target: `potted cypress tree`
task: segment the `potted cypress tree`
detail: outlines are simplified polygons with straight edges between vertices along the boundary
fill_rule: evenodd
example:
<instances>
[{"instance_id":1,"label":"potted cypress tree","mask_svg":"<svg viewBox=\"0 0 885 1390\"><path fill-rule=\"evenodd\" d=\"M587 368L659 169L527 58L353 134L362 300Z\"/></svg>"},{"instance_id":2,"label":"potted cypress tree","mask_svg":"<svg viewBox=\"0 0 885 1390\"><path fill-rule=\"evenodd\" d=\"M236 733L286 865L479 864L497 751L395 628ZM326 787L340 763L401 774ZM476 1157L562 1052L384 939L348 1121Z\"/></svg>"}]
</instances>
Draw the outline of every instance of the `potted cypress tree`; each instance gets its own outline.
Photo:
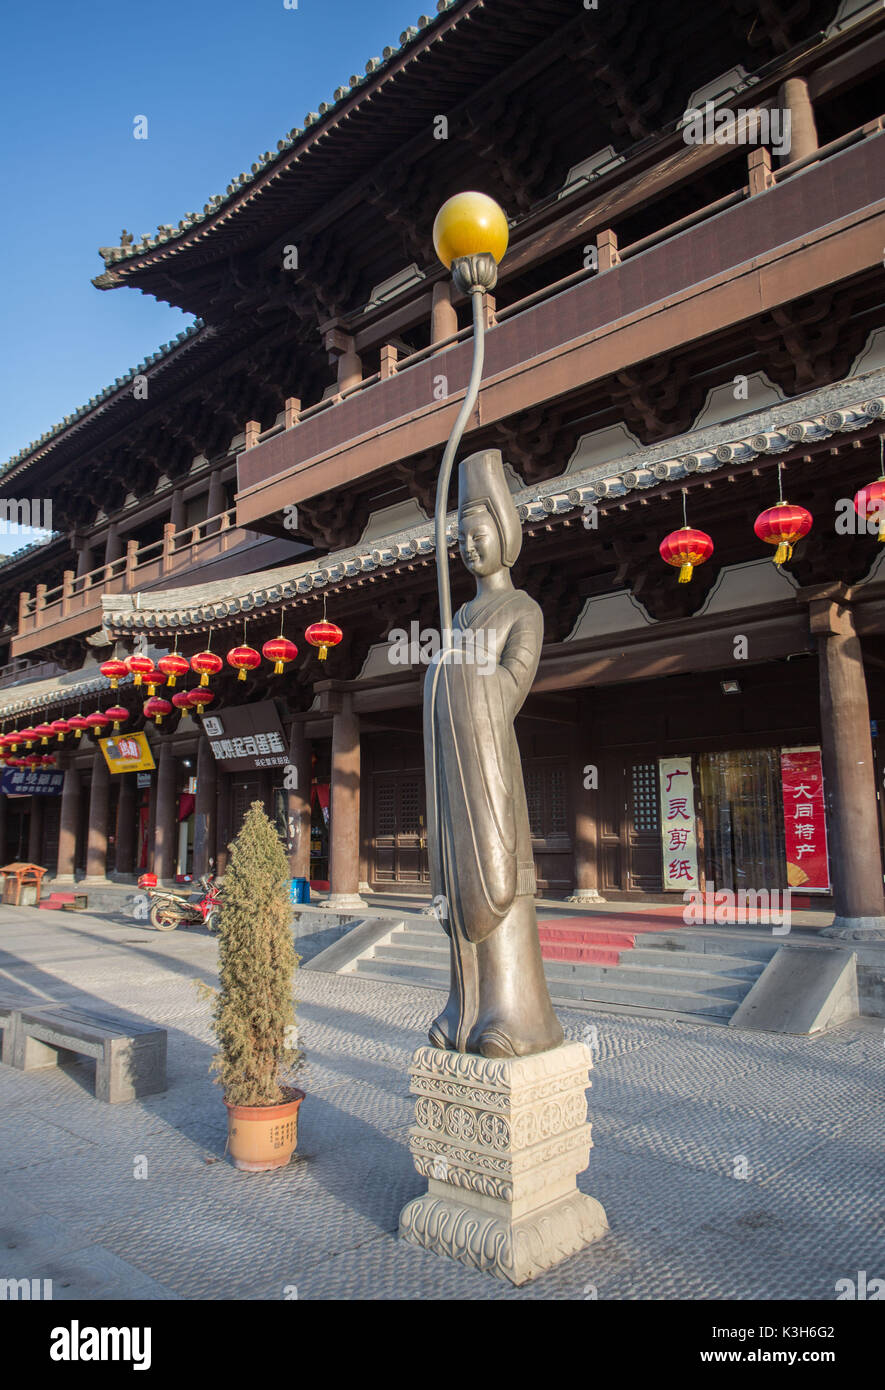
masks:
<instances>
[{"instance_id":1,"label":"potted cypress tree","mask_svg":"<svg viewBox=\"0 0 885 1390\"><path fill-rule=\"evenodd\" d=\"M255 1172L287 1165L297 1144L297 1114L305 1093L291 1085L304 1059L296 1045L295 1012L292 997L293 974L299 961L293 944L288 862L281 843L260 802L255 801L249 809L231 851L223 883L219 921L219 988L215 996L213 1020L218 1046L212 1067L223 1090L228 1113L229 1149L236 1168Z\"/></svg>"}]
</instances>

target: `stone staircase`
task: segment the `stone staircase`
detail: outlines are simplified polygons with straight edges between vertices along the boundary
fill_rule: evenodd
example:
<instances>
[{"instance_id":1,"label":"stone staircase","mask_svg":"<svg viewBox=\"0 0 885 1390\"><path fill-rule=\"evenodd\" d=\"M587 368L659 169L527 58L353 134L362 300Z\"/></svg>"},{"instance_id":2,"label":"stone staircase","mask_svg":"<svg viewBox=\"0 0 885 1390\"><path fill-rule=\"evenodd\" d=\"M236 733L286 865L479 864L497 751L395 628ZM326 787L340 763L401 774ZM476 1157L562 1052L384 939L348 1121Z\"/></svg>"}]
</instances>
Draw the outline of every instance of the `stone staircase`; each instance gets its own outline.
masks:
<instances>
[{"instance_id":1,"label":"stone staircase","mask_svg":"<svg viewBox=\"0 0 885 1390\"><path fill-rule=\"evenodd\" d=\"M538 923L551 999L566 1007L696 1018L726 1024L781 944L759 935L752 939L731 934L720 938L708 933L685 933L684 929L638 931L594 927L588 918L558 918ZM427 985L447 990L449 982L448 943L440 927L413 919L393 924L391 932L344 967L350 972L380 980Z\"/></svg>"}]
</instances>

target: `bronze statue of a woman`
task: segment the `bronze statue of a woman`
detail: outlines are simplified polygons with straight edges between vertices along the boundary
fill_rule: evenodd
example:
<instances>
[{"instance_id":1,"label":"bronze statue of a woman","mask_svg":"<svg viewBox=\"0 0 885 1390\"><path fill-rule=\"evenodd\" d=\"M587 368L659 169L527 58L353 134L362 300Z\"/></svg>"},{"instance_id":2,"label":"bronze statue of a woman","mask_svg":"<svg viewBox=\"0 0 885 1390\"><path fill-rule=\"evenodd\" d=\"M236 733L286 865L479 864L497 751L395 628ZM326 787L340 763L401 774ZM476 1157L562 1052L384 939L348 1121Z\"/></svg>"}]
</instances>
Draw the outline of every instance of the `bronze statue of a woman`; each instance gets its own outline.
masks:
<instances>
[{"instance_id":1,"label":"bronze statue of a woman","mask_svg":"<svg viewBox=\"0 0 885 1390\"><path fill-rule=\"evenodd\" d=\"M542 964L534 900L535 880L527 802L513 721L529 692L538 665L544 632L541 608L523 591L514 588L510 572L521 547L522 532L498 450L477 453L461 463L459 473L459 549L464 564L476 578L476 596L455 613L451 634L443 633L441 650L428 671L425 685L424 732L432 890L444 898L443 925L450 939L451 985L448 1003L430 1028L430 1040L435 1046L497 1058L530 1055L558 1046L564 1037L551 1003Z\"/></svg>"}]
</instances>

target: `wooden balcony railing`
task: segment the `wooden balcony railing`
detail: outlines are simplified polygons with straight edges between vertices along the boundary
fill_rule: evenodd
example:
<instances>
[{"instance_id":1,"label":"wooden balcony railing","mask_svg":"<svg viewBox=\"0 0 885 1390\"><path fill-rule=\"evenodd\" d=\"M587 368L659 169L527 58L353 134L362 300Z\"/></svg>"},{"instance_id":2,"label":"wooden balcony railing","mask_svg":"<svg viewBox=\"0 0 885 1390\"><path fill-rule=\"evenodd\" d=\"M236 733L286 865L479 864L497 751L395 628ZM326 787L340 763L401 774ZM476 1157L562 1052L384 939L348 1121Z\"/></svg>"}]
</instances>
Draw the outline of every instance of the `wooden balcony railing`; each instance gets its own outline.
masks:
<instances>
[{"instance_id":1,"label":"wooden balcony railing","mask_svg":"<svg viewBox=\"0 0 885 1390\"><path fill-rule=\"evenodd\" d=\"M177 531L172 524L165 524L162 539L140 547L135 539L128 541L125 555L78 576L72 571L65 571L61 585L51 588L39 583L33 596L26 592L20 593L18 633L12 644L14 657L40 644L34 639L51 640L69 634L65 631L49 633L49 628L70 628L70 634L82 630L92 619L99 623L102 594L128 592L153 586L169 576L190 571L256 537L257 533L236 526L234 508Z\"/></svg>"}]
</instances>

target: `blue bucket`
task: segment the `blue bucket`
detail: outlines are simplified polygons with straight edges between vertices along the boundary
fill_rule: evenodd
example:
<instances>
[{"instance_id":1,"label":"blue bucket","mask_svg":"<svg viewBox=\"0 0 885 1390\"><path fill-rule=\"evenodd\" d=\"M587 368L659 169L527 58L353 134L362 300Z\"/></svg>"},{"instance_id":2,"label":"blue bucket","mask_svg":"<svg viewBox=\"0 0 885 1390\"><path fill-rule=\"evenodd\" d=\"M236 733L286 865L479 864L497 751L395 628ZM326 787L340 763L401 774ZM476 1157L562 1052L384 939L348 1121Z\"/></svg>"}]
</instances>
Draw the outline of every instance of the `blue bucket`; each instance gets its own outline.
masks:
<instances>
[{"instance_id":1,"label":"blue bucket","mask_svg":"<svg viewBox=\"0 0 885 1390\"><path fill-rule=\"evenodd\" d=\"M290 891L290 898L293 903L302 904L310 904L310 885L309 880L302 878L296 878L291 880Z\"/></svg>"}]
</instances>

